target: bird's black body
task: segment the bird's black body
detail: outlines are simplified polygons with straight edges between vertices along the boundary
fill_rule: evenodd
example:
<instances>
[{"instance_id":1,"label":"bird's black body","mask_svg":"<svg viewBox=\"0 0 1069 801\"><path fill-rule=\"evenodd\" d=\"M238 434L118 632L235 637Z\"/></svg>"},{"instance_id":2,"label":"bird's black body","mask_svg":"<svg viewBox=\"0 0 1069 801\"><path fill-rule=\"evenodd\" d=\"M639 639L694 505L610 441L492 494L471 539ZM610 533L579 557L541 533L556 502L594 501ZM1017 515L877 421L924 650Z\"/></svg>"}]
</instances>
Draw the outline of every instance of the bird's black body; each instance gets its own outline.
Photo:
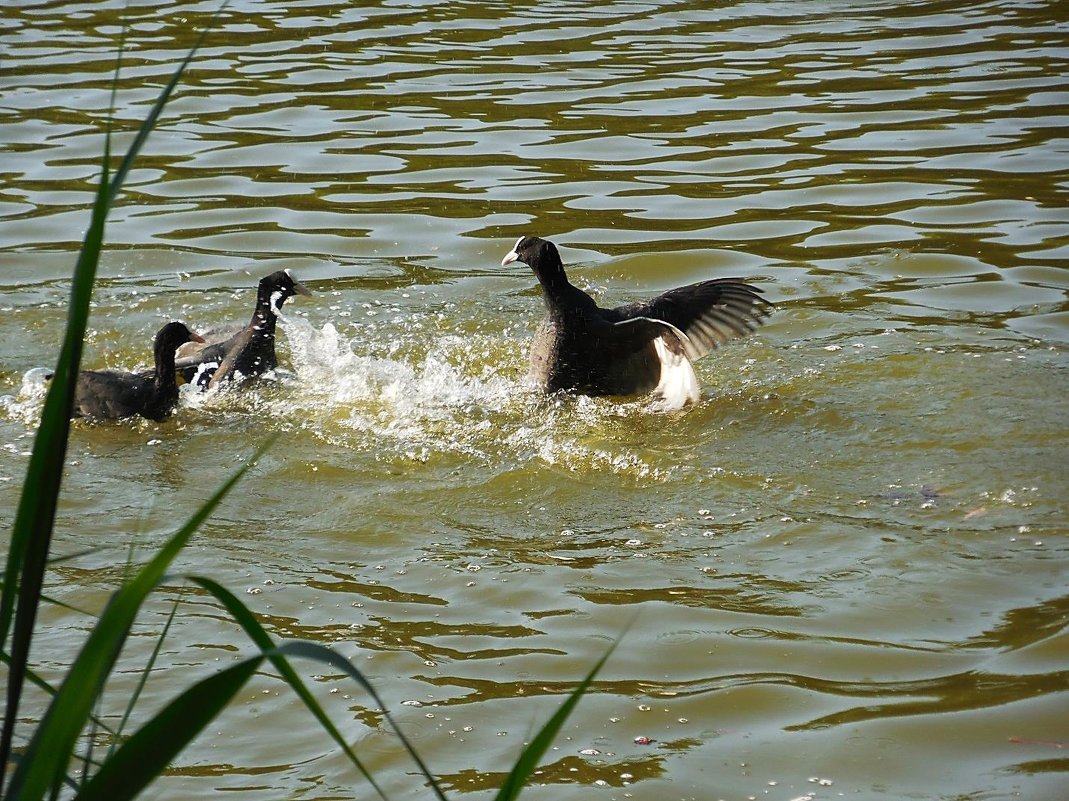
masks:
<instances>
[{"instance_id":1,"label":"bird's black body","mask_svg":"<svg viewBox=\"0 0 1069 801\"><path fill-rule=\"evenodd\" d=\"M533 270L541 285L546 312L531 347L531 377L547 392L562 390L595 395L627 395L656 392L671 406L681 406L699 399L698 386L690 363L731 339L754 331L773 307L759 295L761 290L737 279L716 279L673 289L647 301L613 308L600 308L591 297L568 281L557 249L551 242L535 237L522 237L502 262L523 261Z\"/></svg>"},{"instance_id":2,"label":"bird's black body","mask_svg":"<svg viewBox=\"0 0 1069 801\"><path fill-rule=\"evenodd\" d=\"M179 395L175 366L175 351L182 343L204 341L180 322L170 322L158 331L154 341L154 370L150 373L128 373L117 371L81 371L78 377L72 416L111 420L140 416L159 422L169 416L177 404Z\"/></svg>"},{"instance_id":3,"label":"bird's black body","mask_svg":"<svg viewBox=\"0 0 1069 801\"><path fill-rule=\"evenodd\" d=\"M260 375L277 367L277 357L275 347L275 333L277 317L281 306L294 294L311 295L305 287L293 279L287 271L281 270L261 279L258 286L256 305L250 323L237 328L231 326L207 332L207 343L203 346L183 349L177 361L177 370L188 383L194 382L203 387L215 386L238 377L251 377Z\"/></svg>"}]
</instances>

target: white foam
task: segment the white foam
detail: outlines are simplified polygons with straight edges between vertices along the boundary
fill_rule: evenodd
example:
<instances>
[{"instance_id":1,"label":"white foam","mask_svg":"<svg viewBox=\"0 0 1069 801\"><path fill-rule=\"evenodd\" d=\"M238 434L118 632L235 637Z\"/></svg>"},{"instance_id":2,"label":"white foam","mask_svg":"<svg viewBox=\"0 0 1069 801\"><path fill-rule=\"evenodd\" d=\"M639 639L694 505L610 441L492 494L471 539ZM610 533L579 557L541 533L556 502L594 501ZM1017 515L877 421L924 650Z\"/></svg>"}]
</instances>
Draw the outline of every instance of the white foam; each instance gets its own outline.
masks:
<instances>
[{"instance_id":1,"label":"white foam","mask_svg":"<svg viewBox=\"0 0 1069 801\"><path fill-rule=\"evenodd\" d=\"M278 413L301 416L307 427L330 441L350 447L383 447L424 461L432 453L463 453L491 462L536 459L575 470L592 469L659 477L661 473L633 453L584 443L575 433L589 430L593 440L610 419L652 411L648 404L623 404L607 399L546 397L526 385L526 356L514 340L488 334L429 336L418 321L391 321L389 328L397 338L375 344L389 355L363 355L356 351L366 345L367 331L352 339L330 322L317 329L303 318L284 318L283 323L295 372L292 391L281 402Z\"/></svg>"},{"instance_id":2,"label":"white foam","mask_svg":"<svg viewBox=\"0 0 1069 801\"><path fill-rule=\"evenodd\" d=\"M40 414L49 385L48 380L52 373L52 369L39 367L28 370L23 376L21 386L16 396L8 395L0 396L0 408L7 417L24 423L29 426L35 426L39 422Z\"/></svg>"}]
</instances>

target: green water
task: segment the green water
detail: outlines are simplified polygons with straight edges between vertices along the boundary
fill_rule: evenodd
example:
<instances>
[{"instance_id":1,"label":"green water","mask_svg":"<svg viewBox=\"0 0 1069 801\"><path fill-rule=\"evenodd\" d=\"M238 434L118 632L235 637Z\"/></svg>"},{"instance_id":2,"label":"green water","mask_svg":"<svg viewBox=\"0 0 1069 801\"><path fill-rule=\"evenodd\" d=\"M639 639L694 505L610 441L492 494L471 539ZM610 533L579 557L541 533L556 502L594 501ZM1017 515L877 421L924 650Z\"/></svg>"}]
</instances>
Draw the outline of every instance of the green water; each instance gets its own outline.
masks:
<instances>
[{"instance_id":1,"label":"green water","mask_svg":"<svg viewBox=\"0 0 1069 801\"><path fill-rule=\"evenodd\" d=\"M695 3L395 3L372 9L317 1L232 3L152 137L111 224L85 352L86 368L144 366L156 328L175 317L198 329L250 316L256 280L285 266L317 294L286 305L279 348L284 371L245 392L184 397L166 424L74 425L57 541L47 592L77 609L98 610L122 576L130 548L143 559L272 432L280 441L183 554L181 572L210 575L243 596L274 636L327 643L365 669L452 797L489 797L526 739L616 637L627 634L524 797L548 799L1064 799L1069 762L1067 381L1069 218L1066 10L1057 2L741 2L717 8ZM12 519L41 400L25 373L53 364L64 320L70 272L87 219L123 15L121 3L15 3L0 9L0 517ZM761 287L779 309L757 334L697 363L704 401L684 414L656 414L646 401L539 397L523 382L528 342L543 311L533 277L522 265L497 266L521 233L555 240L576 283L612 305L706 278L740 276ZM283 685L266 674L182 755L153 798L370 798L370 790ZM120 712L177 594L185 598L144 700L143 713L253 649L217 607L174 579L139 622L108 700ZM131 131L215 4L143 3L132 9L115 115ZM316 694L393 799L424 799L428 794L369 700L346 679L300 665ZM92 621L57 606L44 612L33 657L40 674L57 681Z\"/></svg>"}]
</instances>

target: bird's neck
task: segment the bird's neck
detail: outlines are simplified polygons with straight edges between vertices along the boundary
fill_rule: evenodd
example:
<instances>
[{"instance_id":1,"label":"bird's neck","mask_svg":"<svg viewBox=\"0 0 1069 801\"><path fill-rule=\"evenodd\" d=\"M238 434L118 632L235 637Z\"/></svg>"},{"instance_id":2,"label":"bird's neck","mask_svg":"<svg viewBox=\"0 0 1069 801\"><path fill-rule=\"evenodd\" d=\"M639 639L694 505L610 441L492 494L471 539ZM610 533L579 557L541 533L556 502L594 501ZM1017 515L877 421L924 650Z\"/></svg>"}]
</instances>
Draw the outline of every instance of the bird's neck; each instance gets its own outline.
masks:
<instances>
[{"instance_id":1,"label":"bird's neck","mask_svg":"<svg viewBox=\"0 0 1069 801\"><path fill-rule=\"evenodd\" d=\"M176 374L176 348L168 346L157 350L154 356L155 365L153 381L157 388L162 389L177 387Z\"/></svg>"},{"instance_id":2,"label":"bird's neck","mask_svg":"<svg viewBox=\"0 0 1069 801\"><path fill-rule=\"evenodd\" d=\"M567 300L577 290L569 282L563 269L556 265L550 268L540 269L535 271L543 292L544 298L548 301L559 302Z\"/></svg>"},{"instance_id":3,"label":"bird's neck","mask_svg":"<svg viewBox=\"0 0 1069 801\"><path fill-rule=\"evenodd\" d=\"M543 299L548 310L552 313L558 313L565 310L583 310L590 306L595 305L593 299L580 289L571 284L562 270L537 274L543 293Z\"/></svg>"},{"instance_id":4,"label":"bird's neck","mask_svg":"<svg viewBox=\"0 0 1069 801\"><path fill-rule=\"evenodd\" d=\"M275 310L271 295L269 293L267 296L258 298L257 305L249 325L254 329L254 334L261 337L270 336L274 332L277 319L277 314Z\"/></svg>"}]
</instances>

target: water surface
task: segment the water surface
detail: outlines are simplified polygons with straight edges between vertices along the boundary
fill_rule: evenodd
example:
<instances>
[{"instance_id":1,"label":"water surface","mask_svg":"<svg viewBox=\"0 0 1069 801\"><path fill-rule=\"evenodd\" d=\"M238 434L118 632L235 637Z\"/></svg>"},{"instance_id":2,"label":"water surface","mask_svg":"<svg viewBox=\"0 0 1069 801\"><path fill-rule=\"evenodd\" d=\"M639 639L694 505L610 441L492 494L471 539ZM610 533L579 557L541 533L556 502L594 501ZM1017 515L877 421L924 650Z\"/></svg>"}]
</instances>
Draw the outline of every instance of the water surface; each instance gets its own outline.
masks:
<instances>
[{"instance_id":1,"label":"water surface","mask_svg":"<svg viewBox=\"0 0 1069 801\"><path fill-rule=\"evenodd\" d=\"M452 797L489 797L524 742L617 636L623 640L524 797L552 799L1064 798L1069 711L1066 470L1069 217L1066 14L1058 2L824 2L778 3L390 3L370 10L333 2L234 2L225 11L151 138L109 227L84 366L133 368L147 363L152 333L171 317L201 328L249 316L256 280L286 266L317 294L285 307L279 375L239 393L192 395L166 424L74 425L56 546L48 593L78 609L97 610L120 580L130 551L143 559L273 432L281 439L183 554L181 572L210 575L241 594L274 636L328 643L367 671ZM216 4L13 2L0 10L0 311L0 510L12 518L41 399L27 372L55 361L71 274L96 179L123 19L129 26L113 116L123 144ZM497 266L522 233L555 240L576 283L611 305L709 277L746 277L779 307L762 331L698 363L704 401L683 415L658 415L647 401L539 397L524 383L527 344L542 312L534 278L522 265ZM266 674L180 757L155 797L364 798L370 791L292 695ZM183 604L145 698L145 715L190 683L254 651L216 606L175 579L143 615L109 697L119 711L177 596ZM428 796L373 704L346 679L300 664L317 695L394 800ZM45 612L33 657L41 674L57 681L92 619L58 606Z\"/></svg>"}]
</instances>

